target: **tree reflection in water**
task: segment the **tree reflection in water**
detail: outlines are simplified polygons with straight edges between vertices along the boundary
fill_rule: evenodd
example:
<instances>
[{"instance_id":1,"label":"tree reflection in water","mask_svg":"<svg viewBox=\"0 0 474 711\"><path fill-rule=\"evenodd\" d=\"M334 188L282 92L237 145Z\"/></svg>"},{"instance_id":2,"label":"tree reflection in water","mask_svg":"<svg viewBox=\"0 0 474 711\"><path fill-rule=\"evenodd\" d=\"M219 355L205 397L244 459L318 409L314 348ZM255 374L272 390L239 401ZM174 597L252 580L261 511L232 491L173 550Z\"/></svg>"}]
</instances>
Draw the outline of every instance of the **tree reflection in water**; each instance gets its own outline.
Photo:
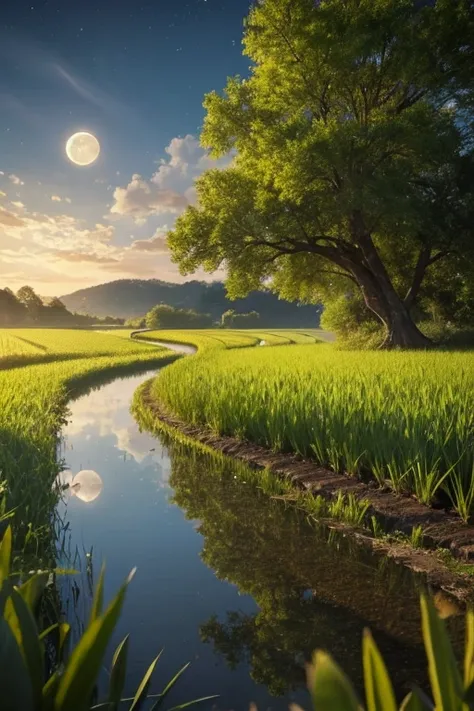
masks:
<instances>
[{"instance_id":1,"label":"tree reflection in water","mask_svg":"<svg viewBox=\"0 0 474 711\"><path fill-rule=\"evenodd\" d=\"M414 575L384 558L376 559L342 536L331 534L279 500L272 500L255 485L255 476L247 467L222 456L210 454L172 441L167 441L172 462L171 484L175 490L174 501L184 510L187 518L199 520L198 530L205 539L201 557L219 578L237 585L241 593L251 594L261 610L255 615L244 614L238 610L229 611L224 621L213 617L201 625L202 640L213 643L215 650L232 667L247 661L254 680L267 686L272 695L281 695L304 684L304 665L315 648L324 648L331 652L360 689L362 684L361 655L361 636L364 627L369 626L385 658L399 693L403 693L410 682L426 685L426 665L420 632L419 603L420 584ZM455 639L462 639L462 618L452 617L450 623Z\"/></svg>"}]
</instances>

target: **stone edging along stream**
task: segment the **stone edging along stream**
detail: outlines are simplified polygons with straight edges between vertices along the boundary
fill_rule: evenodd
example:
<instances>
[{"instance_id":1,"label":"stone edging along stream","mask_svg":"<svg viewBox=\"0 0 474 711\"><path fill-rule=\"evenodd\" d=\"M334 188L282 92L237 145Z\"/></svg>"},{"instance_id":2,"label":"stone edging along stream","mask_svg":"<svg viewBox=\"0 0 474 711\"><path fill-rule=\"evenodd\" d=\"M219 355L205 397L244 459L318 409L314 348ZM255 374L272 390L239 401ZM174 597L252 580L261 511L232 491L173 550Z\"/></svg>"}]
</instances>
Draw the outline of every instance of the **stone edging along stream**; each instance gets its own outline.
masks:
<instances>
[{"instance_id":1,"label":"stone edging along stream","mask_svg":"<svg viewBox=\"0 0 474 711\"><path fill-rule=\"evenodd\" d=\"M151 380L138 391L139 402L158 428L180 435L193 442L241 461L255 469L267 469L279 477L289 480L296 489L316 495L320 495L329 500L335 498L339 493L350 494L370 502L369 516L373 515L387 533L398 531L409 535L414 527L422 526L424 548L420 549L395 541L371 536L361 530L345 523L324 521L330 528L339 529L357 540L360 544L389 557L415 572L422 574L428 583L435 588L444 590L461 601L474 600L474 584L469 576L452 566L447 565L436 553L436 548L448 549L460 563L474 563L474 526L465 524L456 516L445 511L426 507L410 496L402 496L374 485L367 484L345 474L338 474L309 460L305 460L297 455L276 453L264 447L229 436L220 436L207 427L189 424L164 409L151 394Z\"/></svg>"}]
</instances>

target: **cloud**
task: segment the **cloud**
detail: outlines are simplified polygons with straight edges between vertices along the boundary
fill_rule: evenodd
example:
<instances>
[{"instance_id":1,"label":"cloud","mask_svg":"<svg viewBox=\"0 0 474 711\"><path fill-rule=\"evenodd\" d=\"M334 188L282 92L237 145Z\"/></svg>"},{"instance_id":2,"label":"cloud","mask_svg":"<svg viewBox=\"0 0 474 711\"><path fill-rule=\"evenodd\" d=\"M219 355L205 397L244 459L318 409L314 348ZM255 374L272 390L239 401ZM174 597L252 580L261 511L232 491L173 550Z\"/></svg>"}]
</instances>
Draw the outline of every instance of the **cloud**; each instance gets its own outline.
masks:
<instances>
[{"instance_id":1,"label":"cloud","mask_svg":"<svg viewBox=\"0 0 474 711\"><path fill-rule=\"evenodd\" d=\"M72 202L71 198L67 197L66 198L65 196L64 201L67 203L71 204Z\"/></svg>"},{"instance_id":2,"label":"cloud","mask_svg":"<svg viewBox=\"0 0 474 711\"><path fill-rule=\"evenodd\" d=\"M143 222L148 216L170 213L179 213L189 204L185 196L173 190L160 187L151 181L147 181L138 174L134 174L131 181L125 188L117 187L113 194L115 202L110 211L113 214L132 217L137 223Z\"/></svg>"},{"instance_id":3,"label":"cloud","mask_svg":"<svg viewBox=\"0 0 474 711\"><path fill-rule=\"evenodd\" d=\"M24 183L18 176L14 174L10 174L8 177L11 182L16 185L20 185L22 186L25 184Z\"/></svg>"},{"instance_id":4,"label":"cloud","mask_svg":"<svg viewBox=\"0 0 474 711\"><path fill-rule=\"evenodd\" d=\"M110 211L113 215L130 216L139 224L143 224L149 216L169 213L179 214L190 204L194 203L196 199L194 183L201 173L208 168L223 168L229 165L232 159L230 155L218 160L211 159L201 147L197 138L189 134L182 138L173 138L165 150L169 158L160 162L158 169L149 180L137 174L133 175L130 183L125 187L117 187L113 195L115 201Z\"/></svg>"},{"instance_id":5,"label":"cloud","mask_svg":"<svg viewBox=\"0 0 474 711\"><path fill-rule=\"evenodd\" d=\"M0 209L0 224L9 227L15 227L19 228L24 226L24 221L19 218L15 215L5 210Z\"/></svg>"},{"instance_id":6,"label":"cloud","mask_svg":"<svg viewBox=\"0 0 474 711\"><path fill-rule=\"evenodd\" d=\"M116 258L111 256L102 256L93 252L77 252L59 249L57 250L52 250L48 253L57 258L57 259L75 263L87 263L106 264L120 261Z\"/></svg>"},{"instance_id":7,"label":"cloud","mask_svg":"<svg viewBox=\"0 0 474 711\"><path fill-rule=\"evenodd\" d=\"M56 202L60 202L62 201L61 197L60 197L56 195L52 195L51 197L51 201Z\"/></svg>"},{"instance_id":8,"label":"cloud","mask_svg":"<svg viewBox=\"0 0 474 711\"><path fill-rule=\"evenodd\" d=\"M7 197L7 194L4 192L0 190L0 197Z\"/></svg>"},{"instance_id":9,"label":"cloud","mask_svg":"<svg viewBox=\"0 0 474 711\"><path fill-rule=\"evenodd\" d=\"M166 253L168 249L166 241L167 227L162 228L158 228L154 236L148 239L138 239L133 242L131 246L131 250L145 252Z\"/></svg>"}]
</instances>

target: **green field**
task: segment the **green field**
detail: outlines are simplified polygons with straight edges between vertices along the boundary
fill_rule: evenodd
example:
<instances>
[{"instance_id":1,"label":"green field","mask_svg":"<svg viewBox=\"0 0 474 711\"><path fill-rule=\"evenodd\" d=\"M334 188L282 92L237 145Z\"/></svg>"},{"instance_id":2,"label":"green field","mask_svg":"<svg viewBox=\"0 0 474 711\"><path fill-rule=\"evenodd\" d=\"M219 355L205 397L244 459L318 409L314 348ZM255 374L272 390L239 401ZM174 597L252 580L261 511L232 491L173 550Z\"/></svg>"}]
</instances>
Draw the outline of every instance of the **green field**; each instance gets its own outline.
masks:
<instances>
[{"instance_id":1,"label":"green field","mask_svg":"<svg viewBox=\"0 0 474 711\"><path fill-rule=\"evenodd\" d=\"M196 344L198 355L182 359L161 371L151 387L154 398L188 422L206 425L219 433L234 435L279 451L294 452L355 477L369 478L398 492L413 493L427 505L441 494L466 521L474 511L474 354L467 352L343 352L319 340L319 331L263 330L160 331L143 333L131 340L131 330L97 331L24 329L0 331L0 478L3 490L3 513L14 509L17 547L39 550L50 533L50 516L57 497L50 488L57 473L57 435L66 417L68 399L95 379L132 368L160 363L171 354L147 341L160 340Z\"/></svg>"},{"instance_id":2,"label":"green field","mask_svg":"<svg viewBox=\"0 0 474 711\"><path fill-rule=\"evenodd\" d=\"M262 348L239 351L218 348L198 333L195 338L190 332L157 332L153 337L195 342L201 348L197 356L183 360L164 370L154 382L152 392L155 398L186 421L205 425L222 434L235 435L278 451L294 452L352 476L375 479L381 486L389 485L397 492L414 493L421 502L430 505L438 495L446 497L463 519L468 519L474 508L474 354L467 352L342 352L327 344L282 346L276 349ZM249 335L235 333L234 337L243 339Z\"/></svg>"}]
</instances>

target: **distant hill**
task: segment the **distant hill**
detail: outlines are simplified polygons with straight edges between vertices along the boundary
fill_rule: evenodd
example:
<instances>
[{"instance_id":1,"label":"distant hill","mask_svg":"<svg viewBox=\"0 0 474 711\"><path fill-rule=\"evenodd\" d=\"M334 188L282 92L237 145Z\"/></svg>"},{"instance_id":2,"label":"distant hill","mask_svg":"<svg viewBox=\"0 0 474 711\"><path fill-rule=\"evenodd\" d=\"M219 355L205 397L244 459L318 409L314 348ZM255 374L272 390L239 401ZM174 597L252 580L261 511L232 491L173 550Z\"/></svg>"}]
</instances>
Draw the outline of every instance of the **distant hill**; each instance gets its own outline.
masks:
<instances>
[{"instance_id":1,"label":"distant hill","mask_svg":"<svg viewBox=\"0 0 474 711\"><path fill-rule=\"evenodd\" d=\"M280 299L274 293L263 291L251 292L247 298L231 301L226 297L224 285L220 282L209 283L197 281L191 281L181 284L171 283L158 280L132 280L119 280L77 291L68 295L62 296L61 300L69 310L80 313L99 316L111 316L128 318L144 315L154 306L161 303L180 308L191 308L197 311L210 314L217 321L224 312L230 309L240 312L256 311L260 314L262 327L318 327L321 307L317 305L300 305Z\"/></svg>"}]
</instances>

